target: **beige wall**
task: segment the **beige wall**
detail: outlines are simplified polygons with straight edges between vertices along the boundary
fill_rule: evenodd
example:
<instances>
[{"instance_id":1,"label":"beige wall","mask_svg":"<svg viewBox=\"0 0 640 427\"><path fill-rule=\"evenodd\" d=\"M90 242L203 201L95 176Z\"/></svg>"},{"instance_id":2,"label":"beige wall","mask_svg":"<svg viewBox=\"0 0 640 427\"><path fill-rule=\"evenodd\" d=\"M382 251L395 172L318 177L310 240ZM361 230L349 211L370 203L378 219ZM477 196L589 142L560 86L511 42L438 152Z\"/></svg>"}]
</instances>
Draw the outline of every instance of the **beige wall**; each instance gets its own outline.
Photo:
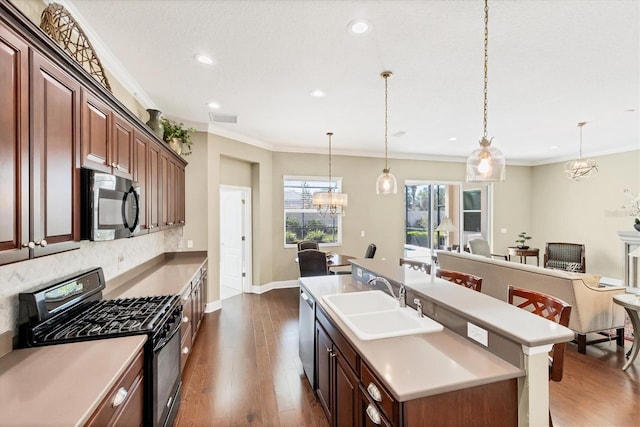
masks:
<instances>
[{"instance_id":1,"label":"beige wall","mask_svg":"<svg viewBox=\"0 0 640 427\"><path fill-rule=\"evenodd\" d=\"M252 164L246 161L223 156L220 160L220 183L226 185L244 187L252 187Z\"/></svg>"},{"instance_id":2,"label":"beige wall","mask_svg":"<svg viewBox=\"0 0 640 427\"><path fill-rule=\"evenodd\" d=\"M362 257L368 243L377 244L376 258L396 260L403 255L404 239L404 195L403 188L405 181L410 180L461 182L465 177L465 163L391 159L389 164L398 181L399 193L391 196L376 196L375 182L384 164L383 159L333 155L332 160L332 171L334 176L343 178L342 191L349 195L349 203L343 221L343 243L341 247L330 247L333 251ZM328 162L326 156L309 154L298 154L275 152L273 156L273 252L274 256L273 281L296 279L299 271L294 261L296 248L284 248L283 180L284 175L323 176L328 175ZM496 200L502 199L509 200L508 204L496 203L494 209L498 225L510 228L530 228L529 217L526 213L529 209L528 193L520 190L530 188L530 167L507 167L508 181L496 184ZM525 213L516 219L509 214L514 211L512 203L519 207L515 211ZM507 239L496 238L500 245L507 245ZM365 237L360 237L360 231L365 231Z\"/></svg>"},{"instance_id":3,"label":"beige wall","mask_svg":"<svg viewBox=\"0 0 640 427\"><path fill-rule=\"evenodd\" d=\"M185 157L189 163L185 169L185 202L186 216L183 237L184 241L182 247L187 251L206 251L208 247L208 235L207 231L208 211L208 199L211 188L207 178L208 137L207 133L198 132L192 135L192 154ZM193 243L193 248L188 248L187 243L190 239Z\"/></svg>"},{"instance_id":4,"label":"beige wall","mask_svg":"<svg viewBox=\"0 0 640 427\"><path fill-rule=\"evenodd\" d=\"M622 244L615 231L633 229L633 219L620 208L626 201L623 191L626 187L637 194L640 188L640 150L604 156L594 158L598 165L598 173L584 181L578 182L567 179L563 172L564 162L540 166L533 168L533 183L531 201L532 223L531 234L535 237L536 246L544 250L544 241L583 243L586 245L586 260L587 272L600 274L604 276L622 279Z\"/></svg>"},{"instance_id":5,"label":"beige wall","mask_svg":"<svg viewBox=\"0 0 640 427\"><path fill-rule=\"evenodd\" d=\"M259 285L271 282L273 278L272 273L273 255L271 251L271 243L273 236L271 219L273 214L272 194L273 190L272 179L272 152L213 134L208 134L207 141L207 164L206 175L209 189L207 198L208 216L206 224L196 224L203 230L207 230L208 237L209 277L208 295L207 299L210 303L219 299L219 188L222 183L231 183L238 186L240 181L246 183L247 171L245 163L250 165L250 185L252 192L252 239L253 243L252 254L252 276L254 285ZM231 177L220 178L223 168L228 173L240 172L239 182ZM231 159L243 159L243 162L238 162Z\"/></svg>"}]
</instances>

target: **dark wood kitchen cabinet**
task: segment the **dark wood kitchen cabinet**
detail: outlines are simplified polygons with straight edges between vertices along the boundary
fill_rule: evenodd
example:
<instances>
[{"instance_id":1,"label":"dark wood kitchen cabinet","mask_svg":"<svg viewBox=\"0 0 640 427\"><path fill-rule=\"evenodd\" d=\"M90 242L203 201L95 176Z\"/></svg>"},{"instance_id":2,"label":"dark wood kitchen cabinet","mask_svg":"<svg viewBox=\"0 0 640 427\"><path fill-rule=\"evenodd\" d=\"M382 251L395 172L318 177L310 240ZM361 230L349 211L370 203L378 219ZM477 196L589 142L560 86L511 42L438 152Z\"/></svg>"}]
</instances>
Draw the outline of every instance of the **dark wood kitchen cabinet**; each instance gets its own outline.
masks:
<instances>
[{"instance_id":1,"label":"dark wood kitchen cabinet","mask_svg":"<svg viewBox=\"0 0 640 427\"><path fill-rule=\"evenodd\" d=\"M318 384L317 393L319 400L331 426L359 426L359 418L360 396L358 387L359 381L354 369L357 362L357 357L355 352L338 331L329 324L318 321L316 325L316 347L317 379ZM354 367L350 365L349 358ZM326 330L323 326L328 326Z\"/></svg>"},{"instance_id":2,"label":"dark wood kitchen cabinet","mask_svg":"<svg viewBox=\"0 0 640 427\"><path fill-rule=\"evenodd\" d=\"M157 142L140 132L134 130L134 156L133 179L140 186L140 228L141 232L151 232L160 230L159 223L162 199L159 193L161 189L161 178L160 167L161 149Z\"/></svg>"},{"instance_id":3,"label":"dark wood kitchen cabinet","mask_svg":"<svg viewBox=\"0 0 640 427\"><path fill-rule=\"evenodd\" d=\"M29 250L21 248L22 242L29 242L29 133L28 46L21 38L0 23L0 75L4 77L0 78L0 127L4 135L0 140L0 194L3 200L0 204L0 264L29 259Z\"/></svg>"},{"instance_id":4,"label":"dark wood kitchen cabinet","mask_svg":"<svg viewBox=\"0 0 640 427\"><path fill-rule=\"evenodd\" d=\"M0 81L0 95L1 101L0 124L6 137L1 138L0 151L0 190L3 202L0 207L0 264L8 263L68 250L79 247L79 170L75 170L75 158L79 140L79 84L60 68L34 50L20 37L0 23L0 68L3 77Z\"/></svg>"},{"instance_id":5,"label":"dark wood kitchen cabinet","mask_svg":"<svg viewBox=\"0 0 640 427\"><path fill-rule=\"evenodd\" d=\"M87 427L120 426L141 426L143 423L144 408L143 389L143 353L141 350L136 357L121 376L86 424Z\"/></svg>"},{"instance_id":6,"label":"dark wood kitchen cabinet","mask_svg":"<svg viewBox=\"0 0 640 427\"><path fill-rule=\"evenodd\" d=\"M80 86L78 82L39 53L32 50L31 79L31 129L30 148L31 168L30 172L31 194L32 232L28 243L35 256L46 255L79 247L80 233L79 199L80 191L80 171L76 166L76 155L79 148L79 127Z\"/></svg>"},{"instance_id":7,"label":"dark wood kitchen cabinet","mask_svg":"<svg viewBox=\"0 0 640 427\"><path fill-rule=\"evenodd\" d=\"M183 310L183 315L181 329L181 373L194 345L204 312L204 291L207 281L207 271L206 267L202 267L196 274L194 279L189 284L181 294Z\"/></svg>"},{"instance_id":8,"label":"dark wood kitchen cabinet","mask_svg":"<svg viewBox=\"0 0 640 427\"><path fill-rule=\"evenodd\" d=\"M82 159L81 163L83 167L120 176L129 179L133 177L132 171L134 160L134 148L133 125L113 111L106 103L86 89L82 89L82 131L81 135Z\"/></svg>"}]
</instances>

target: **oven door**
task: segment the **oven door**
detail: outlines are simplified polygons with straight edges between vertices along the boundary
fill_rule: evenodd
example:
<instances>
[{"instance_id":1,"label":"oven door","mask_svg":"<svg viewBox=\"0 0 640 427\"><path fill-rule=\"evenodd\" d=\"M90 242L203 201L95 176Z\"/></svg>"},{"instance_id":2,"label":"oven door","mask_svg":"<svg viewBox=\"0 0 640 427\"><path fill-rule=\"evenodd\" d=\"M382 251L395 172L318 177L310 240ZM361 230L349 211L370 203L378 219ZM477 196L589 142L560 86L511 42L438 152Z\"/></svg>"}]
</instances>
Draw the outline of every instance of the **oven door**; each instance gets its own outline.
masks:
<instances>
[{"instance_id":1,"label":"oven door","mask_svg":"<svg viewBox=\"0 0 640 427\"><path fill-rule=\"evenodd\" d=\"M179 405L180 367L180 325L179 320L172 324L167 338L163 338L153 351L152 371L153 381L153 426L171 426Z\"/></svg>"}]
</instances>

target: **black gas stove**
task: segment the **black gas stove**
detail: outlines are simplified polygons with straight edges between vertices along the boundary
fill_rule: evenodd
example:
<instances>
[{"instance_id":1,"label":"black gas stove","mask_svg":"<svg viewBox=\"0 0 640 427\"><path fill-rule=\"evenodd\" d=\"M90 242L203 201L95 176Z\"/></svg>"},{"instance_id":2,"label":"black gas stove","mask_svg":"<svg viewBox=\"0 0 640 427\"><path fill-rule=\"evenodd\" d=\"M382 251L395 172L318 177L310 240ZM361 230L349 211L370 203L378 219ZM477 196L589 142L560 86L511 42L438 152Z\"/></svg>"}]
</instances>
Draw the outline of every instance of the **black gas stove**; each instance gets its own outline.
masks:
<instances>
[{"instance_id":1,"label":"black gas stove","mask_svg":"<svg viewBox=\"0 0 640 427\"><path fill-rule=\"evenodd\" d=\"M102 290L106 287L102 268L92 268L48 283L33 291L19 294L19 347L28 347L49 345L143 334L149 336L145 348L145 426L171 426L179 405L180 375L180 343L179 333L182 316L182 309L179 296L175 295L102 300Z\"/></svg>"}]
</instances>

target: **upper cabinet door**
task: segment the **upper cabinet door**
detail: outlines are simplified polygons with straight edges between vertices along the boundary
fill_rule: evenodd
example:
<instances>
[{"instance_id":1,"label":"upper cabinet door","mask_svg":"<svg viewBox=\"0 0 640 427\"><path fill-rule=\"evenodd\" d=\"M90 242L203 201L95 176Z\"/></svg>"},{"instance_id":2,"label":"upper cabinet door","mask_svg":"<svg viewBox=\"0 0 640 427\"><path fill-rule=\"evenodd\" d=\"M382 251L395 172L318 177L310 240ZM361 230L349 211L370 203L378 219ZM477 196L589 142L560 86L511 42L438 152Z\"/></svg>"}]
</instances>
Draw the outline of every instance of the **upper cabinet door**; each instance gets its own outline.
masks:
<instances>
[{"instance_id":1,"label":"upper cabinet door","mask_svg":"<svg viewBox=\"0 0 640 427\"><path fill-rule=\"evenodd\" d=\"M80 84L43 56L34 51L32 55L31 74L31 110L32 114L31 133L31 180L32 240L35 246L34 256L45 255L79 247L80 233L79 201L80 193L79 185L80 169L76 167L76 155L79 148Z\"/></svg>"},{"instance_id":2,"label":"upper cabinet door","mask_svg":"<svg viewBox=\"0 0 640 427\"><path fill-rule=\"evenodd\" d=\"M138 185L140 189L139 212L139 216L140 232L146 232L148 228L148 217L147 217L149 201L149 168L148 155L150 142L149 138L140 132L134 131L134 158L133 179Z\"/></svg>"},{"instance_id":3,"label":"upper cabinet door","mask_svg":"<svg viewBox=\"0 0 640 427\"><path fill-rule=\"evenodd\" d=\"M134 162L134 136L133 125L116 114L113 114L113 129L111 143L111 163L113 174L132 180L133 175L132 173Z\"/></svg>"},{"instance_id":4,"label":"upper cabinet door","mask_svg":"<svg viewBox=\"0 0 640 427\"><path fill-rule=\"evenodd\" d=\"M82 149L81 164L84 167L102 172L111 173L109 146L111 127L111 110L101 101L90 92L86 90L82 90L82 140L81 145Z\"/></svg>"},{"instance_id":5,"label":"upper cabinet door","mask_svg":"<svg viewBox=\"0 0 640 427\"><path fill-rule=\"evenodd\" d=\"M22 244L28 244L29 236L29 143L28 124L29 120L28 87L28 48L25 42L0 24L0 87L0 127L2 134L0 141L0 210L0 265L29 258L29 248L22 248Z\"/></svg>"}]
</instances>

